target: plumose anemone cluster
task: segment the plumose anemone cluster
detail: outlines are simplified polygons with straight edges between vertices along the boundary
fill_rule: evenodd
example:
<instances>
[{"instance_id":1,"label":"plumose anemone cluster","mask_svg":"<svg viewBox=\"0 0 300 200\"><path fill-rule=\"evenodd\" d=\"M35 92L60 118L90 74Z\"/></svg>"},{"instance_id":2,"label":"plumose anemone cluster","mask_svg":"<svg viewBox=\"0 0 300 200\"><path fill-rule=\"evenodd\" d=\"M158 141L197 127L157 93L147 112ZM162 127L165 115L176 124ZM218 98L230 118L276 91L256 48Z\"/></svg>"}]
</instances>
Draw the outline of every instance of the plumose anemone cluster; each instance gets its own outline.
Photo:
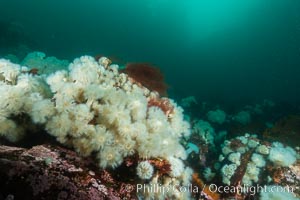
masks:
<instances>
[{"instance_id":1,"label":"plumose anemone cluster","mask_svg":"<svg viewBox=\"0 0 300 200\"><path fill-rule=\"evenodd\" d=\"M279 142L268 143L262 140L258 139L256 135L245 134L244 136L239 136L230 140L225 140L222 146L222 153L219 157L219 162L215 162L215 167L219 172L222 178L223 185L235 185L233 186L241 185L252 186L256 184L269 184L275 182L268 171L273 168L278 169L291 168L299 158L296 152L292 147L286 146ZM213 172L206 170L211 174ZM210 175L204 174L208 177Z\"/></svg>"},{"instance_id":2,"label":"plumose anemone cluster","mask_svg":"<svg viewBox=\"0 0 300 200\"><path fill-rule=\"evenodd\" d=\"M34 123L44 124L47 131L63 144L72 145L79 152L84 155L89 155L94 151L99 151L100 167L116 167L122 162L122 158L137 152L141 158L161 157L166 159L170 157L185 159L186 155L184 149L179 142L180 137L189 134L189 124L183 120L182 109L171 100L172 112L167 115L158 107L154 106L148 107L149 98L160 98L157 94L130 82L126 74L119 74L117 65L105 65L106 58L100 59L101 64L97 63L92 57L84 56L70 64L69 71L63 70L55 72L47 77L33 76L22 72L22 67L5 60L1 60L0 70L1 76L1 89L5 95L1 98L1 123L8 127L1 126L1 134L12 141L16 141L21 128L13 120L17 115L27 113ZM49 96L49 87L54 96Z\"/></svg>"},{"instance_id":3,"label":"plumose anemone cluster","mask_svg":"<svg viewBox=\"0 0 300 200\"><path fill-rule=\"evenodd\" d=\"M61 143L73 148L83 156L88 156L95 152L99 161L99 166L103 168L115 168L121 165L126 157L136 154L140 160L137 169L137 174L142 180L146 179L153 183L160 184L162 181L171 185L184 183L188 184L191 178L192 170L184 166L183 161L187 156L184 148L180 143L180 139L184 136L189 136L190 132L189 123L183 120L183 110L172 100L165 97L161 98L158 93L132 81L127 74L119 72L118 65L111 64L107 58L103 57L96 61L93 57L83 56L76 59L69 65L68 70L60 70L47 75L34 75L29 73L29 68L14 64L4 59L0 59L0 91L3 95L0 100L0 135L13 142L19 140L26 132L20 119L25 117L27 126L41 126ZM156 158L168 161L170 168L168 180L158 179L158 174L150 163L144 160ZM170 198L185 198L190 194L174 193L166 195ZM156 195L163 198L165 194L149 194L142 194L156 199Z\"/></svg>"}]
</instances>

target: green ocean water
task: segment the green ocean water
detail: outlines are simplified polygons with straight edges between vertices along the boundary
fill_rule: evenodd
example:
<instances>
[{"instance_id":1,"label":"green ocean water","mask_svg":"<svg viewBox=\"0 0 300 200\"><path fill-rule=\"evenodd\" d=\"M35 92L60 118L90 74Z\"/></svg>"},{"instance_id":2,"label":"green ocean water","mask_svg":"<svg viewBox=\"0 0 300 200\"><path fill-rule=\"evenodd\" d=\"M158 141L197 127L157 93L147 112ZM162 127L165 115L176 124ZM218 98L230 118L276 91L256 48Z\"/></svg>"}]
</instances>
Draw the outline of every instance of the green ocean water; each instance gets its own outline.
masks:
<instances>
[{"instance_id":1,"label":"green ocean water","mask_svg":"<svg viewBox=\"0 0 300 200\"><path fill-rule=\"evenodd\" d=\"M300 0L0 0L0 145L3 151L10 152L2 145L10 145L28 148L43 144L59 145L59 149L54 151L55 158L48 157L42 161L45 176L40 172L33 176L17 164L17 179L8 177L6 170L9 159L0 159L0 200L13 198L36 199L44 195L54 198L65 192L60 198L76 197L61 174L52 173L58 178L52 186L49 168L56 165L57 155L69 159L63 148L69 148L84 156L88 156L88 161L74 159L74 170L68 162L58 161L68 168L67 176L73 176L73 170L85 176L80 163L84 162L91 169L84 181L87 185L84 189L91 189L91 196L101 193L97 198L116 198L123 193L128 200L129 190L140 199L149 196L171 199L184 193L180 188L187 188L186 182L201 188L201 193L191 192L192 196L198 199L212 194L215 199L292 199L292 193L274 193L264 194L257 189L254 194L244 191L210 193L207 189L208 185L225 186L282 186L295 187L295 194L300 196L299 186L300 96ZM150 191L136 194L135 188L139 183L175 188L177 194ZM160 74L144 63L151 63L163 72L168 89L166 96ZM84 55L97 56L98 66L91 57L82 57L69 66L74 59ZM111 65L100 56L106 56L122 68ZM70 71L49 75L55 71L68 66ZM90 159L94 159L99 169L99 176ZM83 181L76 177L76 181L83 187ZM42 150L43 156L39 160L48 155L46 150ZM160 91L160 95L148 91ZM144 82L137 75L143 76Z\"/></svg>"},{"instance_id":2,"label":"green ocean water","mask_svg":"<svg viewBox=\"0 0 300 200\"><path fill-rule=\"evenodd\" d=\"M11 53L15 53L20 45L26 45L29 49L43 51L48 55L71 60L83 54L94 55L98 54L116 57L123 62L150 62L162 69L169 87L169 95L177 99L192 95L200 101L232 105L254 103L266 99L270 99L276 102L285 102L299 105L300 94L300 0L246 0L242 1L232 0L128 0L51 0L0 0L0 52L1 56Z\"/></svg>"}]
</instances>

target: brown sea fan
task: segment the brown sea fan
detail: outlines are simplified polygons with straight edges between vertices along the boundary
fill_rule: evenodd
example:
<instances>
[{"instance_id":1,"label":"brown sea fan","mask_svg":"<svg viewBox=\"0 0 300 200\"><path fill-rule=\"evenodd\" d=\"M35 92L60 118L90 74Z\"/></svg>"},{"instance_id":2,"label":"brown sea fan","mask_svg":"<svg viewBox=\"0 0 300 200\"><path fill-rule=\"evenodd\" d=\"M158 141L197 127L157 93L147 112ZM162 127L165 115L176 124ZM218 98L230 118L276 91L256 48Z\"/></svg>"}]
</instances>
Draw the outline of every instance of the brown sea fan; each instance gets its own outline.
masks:
<instances>
[{"instance_id":1,"label":"brown sea fan","mask_svg":"<svg viewBox=\"0 0 300 200\"><path fill-rule=\"evenodd\" d=\"M166 95L167 86L164 81L164 77L159 69L147 63L128 63L125 68L124 71L130 77L135 81L141 84L145 87L151 90L157 91L160 95Z\"/></svg>"}]
</instances>

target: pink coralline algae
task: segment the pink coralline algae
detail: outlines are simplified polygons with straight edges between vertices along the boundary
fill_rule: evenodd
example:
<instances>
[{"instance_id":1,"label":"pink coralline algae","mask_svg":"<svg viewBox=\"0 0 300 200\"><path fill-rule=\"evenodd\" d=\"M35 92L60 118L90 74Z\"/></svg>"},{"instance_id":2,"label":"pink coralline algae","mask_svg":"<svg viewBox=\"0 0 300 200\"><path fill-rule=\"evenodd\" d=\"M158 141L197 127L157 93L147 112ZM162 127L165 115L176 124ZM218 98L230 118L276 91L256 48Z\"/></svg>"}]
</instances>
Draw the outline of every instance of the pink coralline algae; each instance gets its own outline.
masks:
<instances>
[{"instance_id":1,"label":"pink coralline algae","mask_svg":"<svg viewBox=\"0 0 300 200\"><path fill-rule=\"evenodd\" d=\"M123 189L132 187L131 183L124 183L116 181L108 171L98 169L91 158L82 158L72 151L61 147L46 145L40 145L29 149L20 148L5 146L0 146L0 198L7 198L12 196L15 199L55 199L82 200L91 199L95 200L110 199L136 199L134 191Z\"/></svg>"}]
</instances>

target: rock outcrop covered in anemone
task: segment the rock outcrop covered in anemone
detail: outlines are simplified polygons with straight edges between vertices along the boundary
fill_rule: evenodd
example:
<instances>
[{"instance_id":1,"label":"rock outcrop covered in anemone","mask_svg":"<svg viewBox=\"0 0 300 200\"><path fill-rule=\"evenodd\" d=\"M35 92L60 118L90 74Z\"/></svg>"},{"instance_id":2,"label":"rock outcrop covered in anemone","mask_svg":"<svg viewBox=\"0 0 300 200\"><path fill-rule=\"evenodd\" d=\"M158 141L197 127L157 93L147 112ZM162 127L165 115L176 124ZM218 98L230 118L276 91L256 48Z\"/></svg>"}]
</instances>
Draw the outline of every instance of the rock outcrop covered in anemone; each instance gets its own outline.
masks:
<instances>
[{"instance_id":1,"label":"rock outcrop covered in anemone","mask_svg":"<svg viewBox=\"0 0 300 200\"><path fill-rule=\"evenodd\" d=\"M0 59L0 90L3 95L0 100L0 135L13 142L18 141L27 131L29 127L41 126L61 143L73 148L83 156L87 156L96 153L100 168L115 168L121 165L126 157L136 155L139 163L152 158L164 160L170 167L162 176L156 166L151 175L146 169L148 184L167 184L166 186L189 184L191 178L192 170L184 166L183 161L186 157L185 149L180 143L181 137L190 135L189 124L183 120L183 111L173 100L160 97L157 92L151 91L139 84L133 83L125 73L119 73L117 65L110 65L110 61L104 57L97 62L93 57L83 56L76 59L69 65L69 69L57 71L49 75L38 75L30 74L28 68L12 63L8 60ZM174 190L167 194L143 192L139 195L151 198L159 198L186 199L189 194ZM166 104L171 109L166 111ZM163 109L158 105L164 105ZM159 102L154 104L149 102Z\"/></svg>"}]
</instances>

